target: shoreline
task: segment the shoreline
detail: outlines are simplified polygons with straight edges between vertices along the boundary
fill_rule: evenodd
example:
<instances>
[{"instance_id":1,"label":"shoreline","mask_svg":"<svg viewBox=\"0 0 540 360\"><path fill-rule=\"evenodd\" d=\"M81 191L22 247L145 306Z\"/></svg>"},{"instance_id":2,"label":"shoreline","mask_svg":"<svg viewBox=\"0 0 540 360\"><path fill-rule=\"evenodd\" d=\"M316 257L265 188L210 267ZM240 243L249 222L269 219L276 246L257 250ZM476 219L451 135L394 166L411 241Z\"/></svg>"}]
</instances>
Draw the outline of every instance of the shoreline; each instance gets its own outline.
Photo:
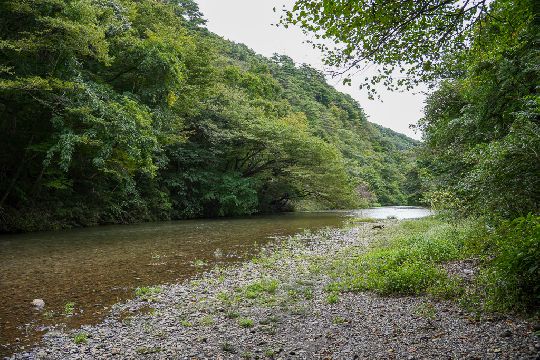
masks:
<instances>
[{"instance_id":1,"label":"shoreline","mask_svg":"<svg viewBox=\"0 0 540 360\"><path fill-rule=\"evenodd\" d=\"M326 288L331 280L327 272L334 260L363 252L376 239L384 236L384 232L374 229L375 225L393 226L399 222L386 220L375 223L356 223L345 229L330 229L297 235L263 249L260 256L240 265L213 269L190 281L148 289L137 298L115 305L105 321L95 326L85 326L73 331L51 330L34 349L12 355L11 359L64 359L127 358L166 359L174 356L182 359L227 358L293 358L304 359L401 358L411 359L440 357L451 358L536 358L539 344L527 321L509 316L489 316L479 319L467 313L451 302L434 300L425 296L400 296L382 297L369 292L329 293Z\"/></svg>"}]
</instances>

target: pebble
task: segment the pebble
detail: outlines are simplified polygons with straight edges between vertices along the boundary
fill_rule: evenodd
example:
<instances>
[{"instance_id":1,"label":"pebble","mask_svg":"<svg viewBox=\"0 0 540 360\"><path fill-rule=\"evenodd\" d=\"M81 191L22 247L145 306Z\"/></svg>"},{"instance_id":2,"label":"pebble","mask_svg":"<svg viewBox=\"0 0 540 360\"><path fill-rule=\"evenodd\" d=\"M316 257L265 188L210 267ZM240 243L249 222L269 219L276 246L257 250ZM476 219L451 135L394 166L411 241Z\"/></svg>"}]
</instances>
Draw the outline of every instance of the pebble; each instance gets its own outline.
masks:
<instances>
[{"instance_id":1,"label":"pebble","mask_svg":"<svg viewBox=\"0 0 540 360\"><path fill-rule=\"evenodd\" d=\"M45 307L45 303L43 299L34 299L32 302L32 304L37 310L41 310Z\"/></svg>"}]
</instances>

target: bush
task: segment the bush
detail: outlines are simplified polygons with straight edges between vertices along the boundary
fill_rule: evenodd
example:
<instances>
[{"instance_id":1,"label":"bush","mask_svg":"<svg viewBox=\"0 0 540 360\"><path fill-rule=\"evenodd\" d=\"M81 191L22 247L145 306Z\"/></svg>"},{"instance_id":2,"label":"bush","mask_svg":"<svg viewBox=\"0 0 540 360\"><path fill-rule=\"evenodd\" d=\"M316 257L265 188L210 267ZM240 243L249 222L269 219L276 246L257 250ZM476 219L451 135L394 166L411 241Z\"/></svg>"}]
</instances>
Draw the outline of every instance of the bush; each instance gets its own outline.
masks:
<instances>
[{"instance_id":1,"label":"bush","mask_svg":"<svg viewBox=\"0 0 540 360\"><path fill-rule=\"evenodd\" d=\"M486 290L488 299L487 306L494 310L539 311L540 305L540 217L530 214L525 217L520 217L502 224L496 231L494 235L496 250L494 258L488 263L481 279Z\"/></svg>"}]
</instances>

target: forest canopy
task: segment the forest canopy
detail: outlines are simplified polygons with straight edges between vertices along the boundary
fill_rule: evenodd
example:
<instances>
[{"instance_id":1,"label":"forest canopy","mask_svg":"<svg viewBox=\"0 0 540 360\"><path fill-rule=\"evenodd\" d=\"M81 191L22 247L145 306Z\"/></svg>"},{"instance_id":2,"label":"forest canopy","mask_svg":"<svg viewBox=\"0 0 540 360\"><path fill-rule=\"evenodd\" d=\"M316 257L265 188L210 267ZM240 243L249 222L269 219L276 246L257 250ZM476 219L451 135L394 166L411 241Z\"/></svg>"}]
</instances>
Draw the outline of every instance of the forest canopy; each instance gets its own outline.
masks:
<instances>
[{"instance_id":1,"label":"forest canopy","mask_svg":"<svg viewBox=\"0 0 540 360\"><path fill-rule=\"evenodd\" d=\"M297 209L343 208L380 204L406 204L420 201L412 150L417 144L406 137L370 123L357 102L329 86L320 72L306 65L295 64L289 57L277 55L270 59L259 56L245 46L228 42L206 30L201 12L193 1L61 0L25 1L7 0L0 4L0 195L0 231L23 231L111 223L190 218L206 216L228 216Z\"/></svg>"}]
</instances>

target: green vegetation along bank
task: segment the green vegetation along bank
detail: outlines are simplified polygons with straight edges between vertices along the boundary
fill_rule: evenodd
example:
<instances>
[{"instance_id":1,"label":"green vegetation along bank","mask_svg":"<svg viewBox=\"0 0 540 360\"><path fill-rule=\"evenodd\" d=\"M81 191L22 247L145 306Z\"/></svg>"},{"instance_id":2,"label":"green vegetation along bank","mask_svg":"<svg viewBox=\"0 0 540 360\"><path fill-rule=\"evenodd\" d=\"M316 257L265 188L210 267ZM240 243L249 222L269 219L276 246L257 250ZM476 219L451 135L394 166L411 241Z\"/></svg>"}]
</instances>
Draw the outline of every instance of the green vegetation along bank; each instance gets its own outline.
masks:
<instances>
[{"instance_id":1,"label":"green vegetation along bank","mask_svg":"<svg viewBox=\"0 0 540 360\"><path fill-rule=\"evenodd\" d=\"M47 0L36 2L4 1L0 6L0 209L0 231L11 232L142 221L240 215L298 209L347 208L379 204L403 204L419 202L415 181L407 183L407 175L413 167L414 140L368 122L360 106L350 97L338 92L327 84L322 74L308 66L294 64L290 58L277 55L270 59L257 55L245 46L226 41L205 30L202 15L193 1L144 1Z\"/></svg>"}]
</instances>

